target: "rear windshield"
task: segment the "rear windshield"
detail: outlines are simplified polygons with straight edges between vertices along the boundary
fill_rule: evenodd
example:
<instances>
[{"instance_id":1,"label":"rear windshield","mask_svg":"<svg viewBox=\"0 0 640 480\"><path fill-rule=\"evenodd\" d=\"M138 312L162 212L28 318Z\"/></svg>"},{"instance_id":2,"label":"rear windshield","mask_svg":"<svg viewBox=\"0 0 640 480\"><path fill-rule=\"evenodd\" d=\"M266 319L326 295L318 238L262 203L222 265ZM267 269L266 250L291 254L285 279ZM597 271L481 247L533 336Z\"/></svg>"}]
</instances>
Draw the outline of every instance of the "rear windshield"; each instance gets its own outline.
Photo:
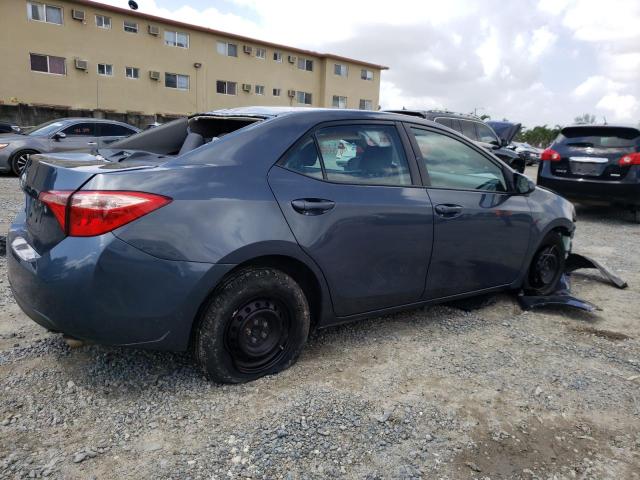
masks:
<instances>
[{"instance_id":1,"label":"rear windshield","mask_svg":"<svg viewBox=\"0 0 640 480\"><path fill-rule=\"evenodd\" d=\"M606 148L617 148L632 147L640 141L640 131L632 128L602 127L569 127L562 130L555 143L557 143L568 146L581 147Z\"/></svg>"}]
</instances>

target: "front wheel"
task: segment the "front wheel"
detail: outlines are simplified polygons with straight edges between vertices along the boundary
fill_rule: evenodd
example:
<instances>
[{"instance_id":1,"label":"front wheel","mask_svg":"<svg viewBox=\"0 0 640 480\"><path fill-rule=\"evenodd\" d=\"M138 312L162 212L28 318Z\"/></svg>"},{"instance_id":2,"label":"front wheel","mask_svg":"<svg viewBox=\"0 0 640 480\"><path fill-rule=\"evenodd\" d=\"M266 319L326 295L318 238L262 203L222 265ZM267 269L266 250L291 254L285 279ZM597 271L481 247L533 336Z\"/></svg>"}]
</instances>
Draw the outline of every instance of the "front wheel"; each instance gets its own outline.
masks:
<instances>
[{"instance_id":1,"label":"front wheel","mask_svg":"<svg viewBox=\"0 0 640 480\"><path fill-rule=\"evenodd\" d=\"M565 268L566 252L565 246L561 234L557 232L550 232L543 240L532 260L527 276L524 289L527 294L540 296L549 295L555 291Z\"/></svg>"},{"instance_id":2,"label":"front wheel","mask_svg":"<svg viewBox=\"0 0 640 480\"><path fill-rule=\"evenodd\" d=\"M16 176L20 176L27 164L30 155L37 153L36 151L32 150L21 150L14 153L11 158L10 164L12 171Z\"/></svg>"},{"instance_id":3,"label":"front wheel","mask_svg":"<svg viewBox=\"0 0 640 480\"><path fill-rule=\"evenodd\" d=\"M307 340L310 324L310 314L307 299L302 289L290 276L278 270L264 267L243 269L223 283L215 293L205 310L196 334L195 345L195 355L198 362L210 379L223 383L242 383L284 370L294 364Z\"/></svg>"}]
</instances>

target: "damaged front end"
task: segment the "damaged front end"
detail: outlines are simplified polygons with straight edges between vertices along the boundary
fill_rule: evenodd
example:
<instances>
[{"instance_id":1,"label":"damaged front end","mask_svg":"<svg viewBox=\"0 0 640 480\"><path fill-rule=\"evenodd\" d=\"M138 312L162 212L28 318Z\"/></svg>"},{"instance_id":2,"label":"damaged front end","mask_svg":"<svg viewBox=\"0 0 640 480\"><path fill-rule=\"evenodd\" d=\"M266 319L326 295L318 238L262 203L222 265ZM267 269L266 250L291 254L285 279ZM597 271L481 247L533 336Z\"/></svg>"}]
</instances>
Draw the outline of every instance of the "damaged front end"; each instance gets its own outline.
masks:
<instances>
[{"instance_id":1,"label":"damaged front end","mask_svg":"<svg viewBox=\"0 0 640 480\"><path fill-rule=\"evenodd\" d=\"M585 268L590 269L597 269L607 282L620 289L624 289L628 286L627 282L622 279L599 262L581 254L571 253L566 257L564 272L558 281L556 290L552 294L546 295L526 295L522 293L518 295L518 300L521 307L525 310L529 310L541 307L552 306L570 307L575 308L589 312L599 309L596 305L576 297L571 294L570 285L570 278L572 273L576 270ZM566 241L570 241L570 237L565 237Z\"/></svg>"}]
</instances>

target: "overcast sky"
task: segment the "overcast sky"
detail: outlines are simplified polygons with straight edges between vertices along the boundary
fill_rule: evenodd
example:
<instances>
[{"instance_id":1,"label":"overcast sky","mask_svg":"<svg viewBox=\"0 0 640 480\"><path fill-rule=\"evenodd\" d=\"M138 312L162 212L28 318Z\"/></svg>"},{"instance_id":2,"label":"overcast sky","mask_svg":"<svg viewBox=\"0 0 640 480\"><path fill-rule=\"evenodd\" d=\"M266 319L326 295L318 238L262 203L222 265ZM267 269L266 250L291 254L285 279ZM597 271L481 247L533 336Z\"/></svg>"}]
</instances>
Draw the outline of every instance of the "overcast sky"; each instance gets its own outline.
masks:
<instances>
[{"instance_id":1,"label":"overcast sky","mask_svg":"<svg viewBox=\"0 0 640 480\"><path fill-rule=\"evenodd\" d=\"M601 120L640 123L640 0L448 0L444 1L364 0L323 0L311 2L287 0L137 0L143 12L288 45L347 56L389 66L382 75L380 104L384 108L445 108L456 111L485 113L496 119L507 118L527 125L571 123L578 114L593 113ZM99 0L105 3L125 7L128 0Z\"/></svg>"}]
</instances>

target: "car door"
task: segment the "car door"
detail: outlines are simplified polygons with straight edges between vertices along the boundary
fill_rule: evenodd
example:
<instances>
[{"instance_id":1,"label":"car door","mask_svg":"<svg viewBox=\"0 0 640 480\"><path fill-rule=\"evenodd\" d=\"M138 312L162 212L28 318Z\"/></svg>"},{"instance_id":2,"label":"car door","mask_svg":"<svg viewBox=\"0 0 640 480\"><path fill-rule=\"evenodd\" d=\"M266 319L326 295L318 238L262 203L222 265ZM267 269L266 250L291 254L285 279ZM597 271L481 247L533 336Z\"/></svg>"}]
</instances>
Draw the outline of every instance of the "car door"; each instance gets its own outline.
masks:
<instances>
[{"instance_id":1,"label":"car door","mask_svg":"<svg viewBox=\"0 0 640 480\"><path fill-rule=\"evenodd\" d=\"M64 134L63 138L55 133L50 140L51 151L55 152L70 151L90 151L96 147L97 142L95 122L78 122L63 128L60 132Z\"/></svg>"},{"instance_id":2,"label":"car door","mask_svg":"<svg viewBox=\"0 0 640 480\"><path fill-rule=\"evenodd\" d=\"M392 122L324 125L299 141L269 173L269 183L298 243L321 269L328 283L336 316L347 316L412 303L420 300L424 287L433 238L433 216L429 197L418 181L419 174L413 156L407 158L406 149L410 147L405 133Z\"/></svg>"},{"instance_id":3,"label":"car door","mask_svg":"<svg viewBox=\"0 0 640 480\"><path fill-rule=\"evenodd\" d=\"M118 123L101 122L97 124L98 148L106 147L109 144L113 142L127 137L137 132L134 130Z\"/></svg>"},{"instance_id":4,"label":"car door","mask_svg":"<svg viewBox=\"0 0 640 480\"><path fill-rule=\"evenodd\" d=\"M512 189L500 163L478 147L467 141L446 132L417 125L411 125L407 128L427 184L426 188L434 208L434 240L432 257L424 296L428 299L440 298L508 285L515 281L523 268L532 225L532 217L526 196L509 193Z\"/></svg>"}]
</instances>

